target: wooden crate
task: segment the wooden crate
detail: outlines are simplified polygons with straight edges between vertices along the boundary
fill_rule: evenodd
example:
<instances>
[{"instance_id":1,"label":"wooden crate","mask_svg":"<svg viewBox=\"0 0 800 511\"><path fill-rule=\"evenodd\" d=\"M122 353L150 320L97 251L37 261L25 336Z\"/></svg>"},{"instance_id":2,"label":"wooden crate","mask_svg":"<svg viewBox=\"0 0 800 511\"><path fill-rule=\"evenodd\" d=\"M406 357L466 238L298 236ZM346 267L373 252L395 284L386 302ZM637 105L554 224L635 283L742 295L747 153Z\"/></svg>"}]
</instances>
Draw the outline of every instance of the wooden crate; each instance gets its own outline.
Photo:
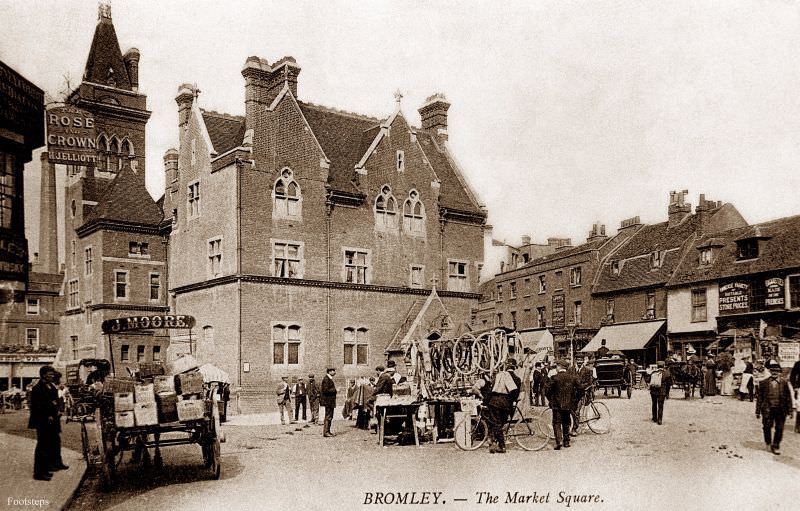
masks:
<instances>
[{"instance_id":1,"label":"wooden crate","mask_svg":"<svg viewBox=\"0 0 800 511\"><path fill-rule=\"evenodd\" d=\"M130 428L134 427L135 423L135 414L133 410L128 411L115 412L115 423L118 428Z\"/></svg>"},{"instance_id":2,"label":"wooden crate","mask_svg":"<svg viewBox=\"0 0 800 511\"><path fill-rule=\"evenodd\" d=\"M177 402L177 412L179 421L185 421L201 419L204 417L205 407L205 402L202 400L181 400Z\"/></svg>"},{"instance_id":3,"label":"wooden crate","mask_svg":"<svg viewBox=\"0 0 800 511\"><path fill-rule=\"evenodd\" d=\"M135 403L134 407L135 421L137 426L141 426L154 425L158 424L158 416L156 402L151 402Z\"/></svg>"},{"instance_id":4,"label":"wooden crate","mask_svg":"<svg viewBox=\"0 0 800 511\"><path fill-rule=\"evenodd\" d=\"M137 384L134 389L135 401L137 403L155 403L155 399L154 384L150 383L145 384Z\"/></svg>"},{"instance_id":5,"label":"wooden crate","mask_svg":"<svg viewBox=\"0 0 800 511\"><path fill-rule=\"evenodd\" d=\"M115 412L119 412L130 411L134 410L134 394L131 392L119 392L114 394L114 408Z\"/></svg>"}]
</instances>

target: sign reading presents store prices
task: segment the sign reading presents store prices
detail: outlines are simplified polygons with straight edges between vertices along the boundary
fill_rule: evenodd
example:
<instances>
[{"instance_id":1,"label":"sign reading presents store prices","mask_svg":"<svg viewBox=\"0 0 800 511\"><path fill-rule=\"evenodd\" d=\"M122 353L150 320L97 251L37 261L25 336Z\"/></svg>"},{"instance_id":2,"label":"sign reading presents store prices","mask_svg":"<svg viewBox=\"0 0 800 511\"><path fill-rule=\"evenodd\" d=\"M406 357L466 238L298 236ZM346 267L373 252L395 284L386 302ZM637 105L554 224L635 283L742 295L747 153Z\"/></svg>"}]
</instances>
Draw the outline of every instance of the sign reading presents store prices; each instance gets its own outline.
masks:
<instances>
[{"instance_id":1,"label":"sign reading presents store prices","mask_svg":"<svg viewBox=\"0 0 800 511\"><path fill-rule=\"evenodd\" d=\"M720 312L726 311L739 312L745 312L749 310L749 283L730 283L719 287L719 308Z\"/></svg>"},{"instance_id":2,"label":"sign reading presents store prices","mask_svg":"<svg viewBox=\"0 0 800 511\"><path fill-rule=\"evenodd\" d=\"M97 159L97 141L95 137L95 124L93 114L89 112L72 107L57 107L46 110L47 126L47 136L48 158L51 163L56 163L77 165L94 166Z\"/></svg>"},{"instance_id":3,"label":"sign reading presents store prices","mask_svg":"<svg viewBox=\"0 0 800 511\"><path fill-rule=\"evenodd\" d=\"M119 333L129 331L147 329L188 329L193 327L195 323L195 317L187 315L150 315L148 316L140 316L128 317L105 320L102 324L102 331L107 334Z\"/></svg>"}]
</instances>

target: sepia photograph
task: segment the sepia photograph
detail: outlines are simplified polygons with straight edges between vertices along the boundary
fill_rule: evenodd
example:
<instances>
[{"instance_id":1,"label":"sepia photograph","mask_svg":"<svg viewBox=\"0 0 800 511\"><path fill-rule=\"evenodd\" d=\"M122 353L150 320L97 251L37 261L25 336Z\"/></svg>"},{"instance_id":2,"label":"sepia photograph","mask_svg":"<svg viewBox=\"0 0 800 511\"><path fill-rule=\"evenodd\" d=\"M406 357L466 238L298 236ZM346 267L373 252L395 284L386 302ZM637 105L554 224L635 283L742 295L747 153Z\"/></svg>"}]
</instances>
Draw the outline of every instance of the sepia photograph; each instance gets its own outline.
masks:
<instances>
[{"instance_id":1,"label":"sepia photograph","mask_svg":"<svg viewBox=\"0 0 800 511\"><path fill-rule=\"evenodd\" d=\"M506 510L797 510L800 463L800 3L796 0L558 0L510 1L338 0L0 0L0 508L64 510Z\"/></svg>"}]
</instances>

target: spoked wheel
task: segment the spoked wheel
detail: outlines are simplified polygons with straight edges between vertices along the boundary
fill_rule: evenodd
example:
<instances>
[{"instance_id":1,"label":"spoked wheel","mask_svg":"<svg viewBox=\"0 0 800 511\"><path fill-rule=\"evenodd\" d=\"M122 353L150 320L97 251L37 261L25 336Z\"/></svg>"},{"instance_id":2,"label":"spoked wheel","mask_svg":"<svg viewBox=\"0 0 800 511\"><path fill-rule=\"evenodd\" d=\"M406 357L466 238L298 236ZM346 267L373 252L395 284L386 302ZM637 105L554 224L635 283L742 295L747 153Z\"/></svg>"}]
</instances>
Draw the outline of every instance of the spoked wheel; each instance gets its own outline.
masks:
<instances>
[{"instance_id":1,"label":"spoked wheel","mask_svg":"<svg viewBox=\"0 0 800 511\"><path fill-rule=\"evenodd\" d=\"M537 423L536 419L532 417L522 418L512 423L509 430L509 434L513 436L519 446L526 451L535 451L543 449L549 443L549 437L543 433Z\"/></svg>"},{"instance_id":2,"label":"spoked wheel","mask_svg":"<svg viewBox=\"0 0 800 511\"><path fill-rule=\"evenodd\" d=\"M99 408L95 410L95 418L97 425L97 441L101 475L101 486L104 491L110 491L113 486L116 474L115 454L116 450L114 439L116 432L114 428L103 421Z\"/></svg>"},{"instance_id":3,"label":"spoked wheel","mask_svg":"<svg viewBox=\"0 0 800 511\"><path fill-rule=\"evenodd\" d=\"M611 416L610 412L605 404L601 402L594 402L585 407L586 419L586 424L593 433L598 434L604 434L609 432L611 427Z\"/></svg>"},{"instance_id":4,"label":"spoked wheel","mask_svg":"<svg viewBox=\"0 0 800 511\"><path fill-rule=\"evenodd\" d=\"M546 438L551 439L555 439L555 436L553 428L553 413L551 408L547 407L540 412L538 417L537 424L541 434Z\"/></svg>"},{"instance_id":5,"label":"spoked wheel","mask_svg":"<svg viewBox=\"0 0 800 511\"><path fill-rule=\"evenodd\" d=\"M456 445L461 449L467 451L473 451L478 449L485 443L488 438L488 427L485 420L467 415L459 423L454 429L454 440Z\"/></svg>"},{"instance_id":6,"label":"spoked wheel","mask_svg":"<svg viewBox=\"0 0 800 511\"><path fill-rule=\"evenodd\" d=\"M221 475L221 455L220 442L219 437L215 437L211 445L208 447L210 452L210 463L208 466L212 478L216 480L220 479Z\"/></svg>"}]
</instances>

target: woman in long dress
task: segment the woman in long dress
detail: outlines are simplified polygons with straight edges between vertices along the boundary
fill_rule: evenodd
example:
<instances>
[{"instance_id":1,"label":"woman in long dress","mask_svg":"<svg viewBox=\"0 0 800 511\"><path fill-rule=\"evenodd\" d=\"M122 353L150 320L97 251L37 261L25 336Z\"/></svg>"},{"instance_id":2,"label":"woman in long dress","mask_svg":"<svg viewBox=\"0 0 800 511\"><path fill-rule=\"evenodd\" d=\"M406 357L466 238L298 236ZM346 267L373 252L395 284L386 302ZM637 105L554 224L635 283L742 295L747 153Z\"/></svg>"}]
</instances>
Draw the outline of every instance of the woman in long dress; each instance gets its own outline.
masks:
<instances>
[{"instance_id":1,"label":"woman in long dress","mask_svg":"<svg viewBox=\"0 0 800 511\"><path fill-rule=\"evenodd\" d=\"M716 377L716 365L713 359L709 357L705 364L704 385L704 394L707 396L713 396L717 394Z\"/></svg>"}]
</instances>

